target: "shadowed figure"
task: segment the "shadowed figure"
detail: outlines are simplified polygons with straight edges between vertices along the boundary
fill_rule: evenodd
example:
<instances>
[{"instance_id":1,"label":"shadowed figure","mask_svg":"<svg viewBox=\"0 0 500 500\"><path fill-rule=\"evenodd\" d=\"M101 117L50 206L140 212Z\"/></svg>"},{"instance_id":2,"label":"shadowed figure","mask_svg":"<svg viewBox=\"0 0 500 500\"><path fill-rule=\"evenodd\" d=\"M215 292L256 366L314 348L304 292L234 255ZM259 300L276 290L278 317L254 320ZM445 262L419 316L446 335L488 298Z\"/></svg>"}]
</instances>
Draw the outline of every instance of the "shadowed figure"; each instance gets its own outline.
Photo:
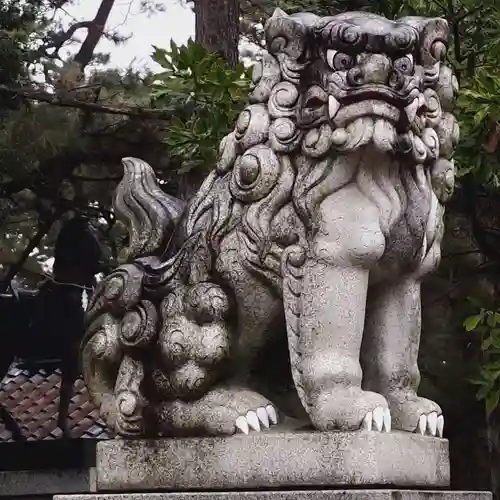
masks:
<instances>
[{"instance_id":1,"label":"shadowed figure","mask_svg":"<svg viewBox=\"0 0 500 500\"><path fill-rule=\"evenodd\" d=\"M67 425L68 409L73 390L73 385L80 372L78 359L79 345L84 333L84 310L82 304L82 296L85 289L89 294L94 286L95 276L99 271L101 250L96 237L85 219L76 216L64 224L57 238L54 255L53 277L42 283L38 291L28 290L19 290L12 294L0 294L0 378L4 377L15 358L19 359L23 368L34 371L41 366L60 367L62 371L58 423L66 438L70 435ZM16 441L24 438L16 421L0 403L0 417Z\"/></svg>"}]
</instances>

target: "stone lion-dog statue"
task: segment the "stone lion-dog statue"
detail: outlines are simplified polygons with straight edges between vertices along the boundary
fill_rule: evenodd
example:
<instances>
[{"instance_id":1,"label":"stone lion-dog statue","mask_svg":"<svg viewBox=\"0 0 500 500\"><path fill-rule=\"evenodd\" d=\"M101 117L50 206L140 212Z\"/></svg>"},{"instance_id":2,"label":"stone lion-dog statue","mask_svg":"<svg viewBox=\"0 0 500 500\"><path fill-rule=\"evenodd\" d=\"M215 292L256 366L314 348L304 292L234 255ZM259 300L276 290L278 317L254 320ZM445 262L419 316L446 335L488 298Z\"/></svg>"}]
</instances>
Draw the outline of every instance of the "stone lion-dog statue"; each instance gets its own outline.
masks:
<instances>
[{"instance_id":1,"label":"stone lion-dog statue","mask_svg":"<svg viewBox=\"0 0 500 500\"><path fill-rule=\"evenodd\" d=\"M163 192L150 166L137 158L124 158L124 177L116 192L115 211L130 233L129 244L121 256L123 264L102 281L88 305L86 335L82 347L83 374L92 398L111 429L123 436L194 436L257 432L279 424L285 412L272 398L273 376L258 383L259 366L272 367L283 353L287 361L283 368L309 425L318 430L389 432L393 429L442 437L444 421L439 405L416 394L421 379L417 362L421 327L420 284L423 277L438 267L443 229L443 206L454 190L454 168L452 154L460 133L453 112L458 86L451 68L445 64L449 26L444 19L407 17L392 21L369 13L349 12L325 18L308 13L289 15L278 9L265 25L267 49L254 69L252 92L232 131L221 141L219 161L189 204ZM265 348L281 339L263 364Z\"/></svg>"}]
</instances>

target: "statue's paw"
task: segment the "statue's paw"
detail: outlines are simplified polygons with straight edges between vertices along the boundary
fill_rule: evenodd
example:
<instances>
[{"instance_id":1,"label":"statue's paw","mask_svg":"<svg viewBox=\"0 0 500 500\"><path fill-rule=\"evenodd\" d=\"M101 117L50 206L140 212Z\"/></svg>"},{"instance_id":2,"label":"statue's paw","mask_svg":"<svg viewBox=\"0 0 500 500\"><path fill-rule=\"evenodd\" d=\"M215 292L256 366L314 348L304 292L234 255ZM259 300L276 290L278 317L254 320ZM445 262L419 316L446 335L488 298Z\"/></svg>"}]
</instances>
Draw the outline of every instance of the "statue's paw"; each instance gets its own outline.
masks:
<instances>
[{"instance_id":1,"label":"statue's paw","mask_svg":"<svg viewBox=\"0 0 500 500\"><path fill-rule=\"evenodd\" d=\"M422 414L419 418L418 425L414 432L423 435L427 435L441 438L443 437L444 423L444 418L442 414L438 416L437 412L432 412L428 414Z\"/></svg>"},{"instance_id":2,"label":"statue's paw","mask_svg":"<svg viewBox=\"0 0 500 500\"><path fill-rule=\"evenodd\" d=\"M210 401L220 406L224 407L235 416L234 420L235 432L247 434L252 431L259 432L269 428L278 423L278 413L276 409L269 400L258 393L249 389L234 387L216 389L202 398L206 401Z\"/></svg>"},{"instance_id":3,"label":"statue's paw","mask_svg":"<svg viewBox=\"0 0 500 500\"><path fill-rule=\"evenodd\" d=\"M235 422L235 425L238 431L248 434L251 430L259 432L264 428L266 429L278 423L278 419L277 412L273 405L269 404L265 407L260 407L254 410L250 410L244 416L242 415L238 416Z\"/></svg>"},{"instance_id":4,"label":"statue's paw","mask_svg":"<svg viewBox=\"0 0 500 500\"><path fill-rule=\"evenodd\" d=\"M355 387L348 388L340 387L325 391L309 406L309 412L313 425L318 429L324 431L336 430L345 431L351 431L362 430L380 432L391 432L391 414L386 401L382 395L373 392L365 391Z\"/></svg>"},{"instance_id":5,"label":"statue's paw","mask_svg":"<svg viewBox=\"0 0 500 500\"><path fill-rule=\"evenodd\" d=\"M393 427L396 429L439 438L443 437L444 419L441 409L438 404L428 399L417 396L414 392L398 392L387 397L392 415Z\"/></svg>"},{"instance_id":6,"label":"statue's paw","mask_svg":"<svg viewBox=\"0 0 500 500\"><path fill-rule=\"evenodd\" d=\"M276 409L266 398L255 392L244 389L218 388L209 392L199 400L188 402L178 400L163 403L156 408L154 417L160 434L172 436L189 435L232 435L238 433L260 432L278 423L278 417Z\"/></svg>"},{"instance_id":7,"label":"statue's paw","mask_svg":"<svg viewBox=\"0 0 500 500\"><path fill-rule=\"evenodd\" d=\"M378 406L374 410L367 413L364 418L361 426L361 430L384 432L391 432L391 414L389 408L385 408Z\"/></svg>"}]
</instances>

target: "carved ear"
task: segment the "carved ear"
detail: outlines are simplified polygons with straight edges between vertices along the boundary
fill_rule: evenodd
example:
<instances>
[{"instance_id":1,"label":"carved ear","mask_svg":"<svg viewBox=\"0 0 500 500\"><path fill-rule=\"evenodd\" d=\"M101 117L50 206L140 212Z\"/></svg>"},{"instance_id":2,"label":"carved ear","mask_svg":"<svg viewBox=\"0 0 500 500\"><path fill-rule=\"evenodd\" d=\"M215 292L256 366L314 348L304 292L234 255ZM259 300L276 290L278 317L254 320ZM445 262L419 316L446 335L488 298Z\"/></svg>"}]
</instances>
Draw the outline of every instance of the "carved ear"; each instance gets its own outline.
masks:
<instances>
[{"instance_id":1,"label":"carved ear","mask_svg":"<svg viewBox=\"0 0 500 500\"><path fill-rule=\"evenodd\" d=\"M271 15L271 19L274 18L285 17L289 17L287 13L283 10L281 8L277 7L274 11L272 17Z\"/></svg>"},{"instance_id":2,"label":"carved ear","mask_svg":"<svg viewBox=\"0 0 500 500\"><path fill-rule=\"evenodd\" d=\"M419 37L419 41L420 61L423 66L432 66L444 60L446 56L448 42L449 30L447 20L440 18L406 17L398 21L408 24L417 30Z\"/></svg>"},{"instance_id":3,"label":"carved ear","mask_svg":"<svg viewBox=\"0 0 500 500\"><path fill-rule=\"evenodd\" d=\"M305 51L310 27L302 21L300 17L290 16L280 9L276 8L271 18L269 18L264 27L268 51L272 54L277 55L281 53L295 60L299 59Z\"/></svg>"}]
</instances>

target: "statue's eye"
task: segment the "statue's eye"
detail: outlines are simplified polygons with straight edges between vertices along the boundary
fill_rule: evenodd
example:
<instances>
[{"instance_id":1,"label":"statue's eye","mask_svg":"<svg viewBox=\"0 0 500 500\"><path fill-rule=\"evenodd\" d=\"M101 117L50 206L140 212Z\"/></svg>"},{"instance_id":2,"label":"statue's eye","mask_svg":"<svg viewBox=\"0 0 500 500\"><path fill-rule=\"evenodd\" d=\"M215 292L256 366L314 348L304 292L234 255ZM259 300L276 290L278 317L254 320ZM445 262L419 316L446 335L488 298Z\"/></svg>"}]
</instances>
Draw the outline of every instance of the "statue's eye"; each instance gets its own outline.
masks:
<instances>
[{"instance_id":1,"label":"statue's eye","mask_svg":"<svg viewBox=\"0 0 500 500\"><path fill-rule=\"evenodd\" d=\"M413 71L414 64L412 55L408 55L404 56L395 60L394 63L394 69L395 69L401 73L406 74L411 74Z\"/></svg>"},{"instance_id":2,"label":"statue's eye","mask_svg":"<svg viewBox=\"0 0 500 500\"><path fill-rule=\"evenodd\" d=\"M354 66L354 58L350 55L343 53L337 51L330 48L327 52L327 62L329 66L333 69L337 71L348 70Z\"/></svg>"}]
</instances>

